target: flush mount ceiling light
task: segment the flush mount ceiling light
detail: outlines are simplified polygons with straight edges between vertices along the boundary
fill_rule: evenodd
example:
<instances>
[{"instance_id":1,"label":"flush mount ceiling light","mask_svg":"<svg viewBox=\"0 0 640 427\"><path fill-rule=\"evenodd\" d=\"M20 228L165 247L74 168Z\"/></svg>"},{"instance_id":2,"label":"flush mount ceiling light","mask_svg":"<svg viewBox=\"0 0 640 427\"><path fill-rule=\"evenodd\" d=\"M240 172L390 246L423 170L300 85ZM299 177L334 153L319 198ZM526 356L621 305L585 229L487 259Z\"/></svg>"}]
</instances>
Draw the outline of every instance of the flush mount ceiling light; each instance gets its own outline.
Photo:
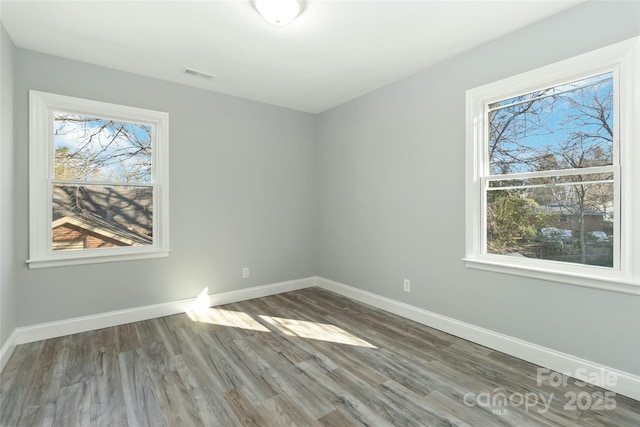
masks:
<instances>
[{"instance_id":1,"label":"flush mount ceiling light","mask_svg":"<svg viewBox=\"0 0 640 427\"><path fill-rule=\"evenodd\" d=\"M283 26L293 21L300 11L300 3L296 0L255 0L255 6L262 17L268 22L277 26Z\"/></svg>"}]
</instances>

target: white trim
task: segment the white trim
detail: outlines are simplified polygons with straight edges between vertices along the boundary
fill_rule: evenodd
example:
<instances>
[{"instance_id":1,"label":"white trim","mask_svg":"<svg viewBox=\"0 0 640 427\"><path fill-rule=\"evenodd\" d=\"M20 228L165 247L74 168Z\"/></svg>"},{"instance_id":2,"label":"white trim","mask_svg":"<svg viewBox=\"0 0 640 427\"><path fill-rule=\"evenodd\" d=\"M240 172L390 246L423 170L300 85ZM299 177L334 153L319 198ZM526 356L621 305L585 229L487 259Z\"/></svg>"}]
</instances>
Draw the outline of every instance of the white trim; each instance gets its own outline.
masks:
<instances>
[{"instance_id":1,"label":"white trim","mask_svg":"<svg viewBox=\"0 0 640 427\"><path fill-rule=\"evenodd\" d=\"M15 344L21 344L109 327L171 315L188 311L196 301L196 297L182 300L127 309L73 318L16 328L15 332L16 336ZM226 304L306 288L315 285L315 278L304 278L232 291L209 295L209 306Z\"/></svg>"},{"instance_id":2,"label":"white trim","mask_svg":"<svg viewBox=\"0 0 640 427\"><path fill-rule=\"evenodd\" d=\"M503 334L432 312L328 279L317 277L317 286L355 300L378 308L470 341L570 376L585 382L589 382L619 394L640 400L640 376L635 375L580 358ZM616 385L597 383L591 378L606 378L607 373L617 379Z\"/></svg>"},{"instance_id":3,"label":"white trim","mask_svg":"<svg viewBox=\"0 0 640 427\"><path fill-rule=\"evenodd\" d=\"M640 286L633 282L615 278L597 278L584 274L578 274L559 270L546 270L539 265L535 265L533 260L518 258L519 263L508 264L497 255L487 255L481 259L475 258L463 258L466 267L474 269L492 272L497 272L524 277L533 278L560 283L629 294L632 295L640 295ZM591 267L595 270L599 267Z\"/></svg>"},{"instance_id":4,"label":"white trim","mask_svg":"<svg viewBox=\"0 0 640 427\"><path fill-rule=\"evenodd\" d=\"M157 111L31 90L29 94L29 258L26 262L30 269L150 258L165 257L170 253L169 240L169 113ZM143 123L153 126L152 141L152 173L151 184L144 183L143 186L153 186L153 244L140 247L125 247L69 251L52 251L52 204L51 183L68 181L53 179L53 148L52 144L53 126L52 113L57 110L85 114L133 123ZM100 185L101 182L85 181L86 185ZM126 185L138 185L133 182ZM77 179L69 182L78 183ZM110 185L117 185L116 181Z\"/></svg>"},{"instance_id":5,"label":"white trim","mask_svg":"<svg viewBox=\"0 0 640 427\"><path fill-rule=\"evenodd\" d=\"M171 251L162 251L155 249L150 250L145 246L138 246L134 247L110 248L102 248L91 250L100 252L97 256L91 252L87 257L86 251L78 251L75 258L62 259L54 257L46 258L41 258L37 261L31 260L26 261L30 269L34 269L54 267L59 267L123 261L151 259L168 257ZM113 249L118 249L127 250L127 252L119 253L114 253Z\"/></svg>"},{"instance_id":6,"label":"white trim","mask_svg":"<svg viewBox=\"0 0 640 427\"><path fill-rule=\"evenodd\" d=\"M0 349L0 371L1 373L6 364L13 353L16 347L17 343L17 331L18 330L14 329Z\"/></svg>"},{"instance_id":7,"label":"white trim","mask_svg":"<svg viewBox=\"0 0 640 427\"><path fill-rule=\"evenodd\" d=\"M640 36L534 70L466 91L466 137L465 234L466 244L464 262L467 267L552 281L637 295L640 294L640 265L635 261L640 253L640 199L635 194L640 186L640 172L635 165L640 164L640 150L635 145L640 131L636 118L640 108L640 84L638 77L640 70ZM615 203L614 228L614 264L612 268L603 268L573 263L489 254L486 250L486 203L485 182L498 177L489 175L487 153L487 138L486 107L492 102L532 92L543 87L550 87L598 74L604 72L614 72L614 102L617 106L614 141L614 165L606 169L621 170L614 182ZM543 175L549 172L530 173L506 175L506 179ZM586 168L580 170L579 174L588 174L603 168ZM573 174L575 171L560 171L553 174L560 175Z\"/></svg>"}]
</instances>

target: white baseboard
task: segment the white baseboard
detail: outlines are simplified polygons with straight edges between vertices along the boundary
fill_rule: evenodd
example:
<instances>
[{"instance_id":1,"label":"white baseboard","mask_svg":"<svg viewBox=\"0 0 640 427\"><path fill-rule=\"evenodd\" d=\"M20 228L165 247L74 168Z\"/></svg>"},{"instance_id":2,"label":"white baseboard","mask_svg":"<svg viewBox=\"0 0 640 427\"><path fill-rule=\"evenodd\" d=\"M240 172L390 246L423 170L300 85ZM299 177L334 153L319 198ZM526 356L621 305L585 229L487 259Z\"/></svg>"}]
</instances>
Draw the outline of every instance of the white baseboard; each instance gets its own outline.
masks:
<instances>
[{"instance_id":1,"label":"white baseboard","mask_svg":"<svg viewBox=\"0 0 640 427\"><path fill-rule=\"evenodd\" d=\"M14 351L17 344L17 334L16 329L14 329L0 349L0 371L1 373L6 364Z\"/></svg>"},{"instance_id":2,"label":"white baseboard","mask_svg":"<svg viewBox=\"0 0 640 427\"><path fill-rule=\"evenodd\" d=\"M83 332L134 322L141 321L188 311L196 301L196 297L183 300L103 313L22 327L18 327L14 331L15 337L15 344L21 344ZM293 280L232 291L209 295L209 306L219 305L257 298L261 297L314 286L316 279L313 277Z\"/></svg>"},{"instance_id":3,"label":"white baseboard","mask_svg":"<svg viewBox=\"0 0 640 427\"><path fill-rule=\"evenodd\" d=\"M315 279L317 286L417 322L527 361L557 372L563 373L582 381L591 383L621 395L640 400L640 377L635 375L528 342L416 307L384 297L324 278L319 277Z\"/></svg>"}]
</instances>

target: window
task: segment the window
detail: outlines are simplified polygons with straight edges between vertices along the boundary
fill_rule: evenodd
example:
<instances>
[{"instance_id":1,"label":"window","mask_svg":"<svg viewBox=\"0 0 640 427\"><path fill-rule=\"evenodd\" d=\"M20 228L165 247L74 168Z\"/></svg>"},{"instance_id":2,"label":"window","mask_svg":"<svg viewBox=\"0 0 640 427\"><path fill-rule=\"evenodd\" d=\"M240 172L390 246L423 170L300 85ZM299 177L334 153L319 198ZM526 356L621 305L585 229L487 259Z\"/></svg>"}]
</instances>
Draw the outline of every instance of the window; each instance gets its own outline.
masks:
<instances>
[{"instance_id":1,"label":"window","mask_svg":"<svg viewBox=\"0 0 640 427\"><path fill-rule=\"evenodd\" d=\"M29 268L35 268L159 257L168 255L168 114L160 112L34 91L30 91L30 250Z\"/></svg>"},{"instance_id":2,"label":"window","mask_svg":"<svg viewBox=\"0 0 640 427\"><path fill-rule=\"evenodd\" d=\"M638 105L638 38L627 41L536 70L467 91L467 159L466 266L630 293L640 294L640 271L633 257L640 255L640 204L636 195L640 187L640 156L637 119Z\"/></svg>"}]
</instances>

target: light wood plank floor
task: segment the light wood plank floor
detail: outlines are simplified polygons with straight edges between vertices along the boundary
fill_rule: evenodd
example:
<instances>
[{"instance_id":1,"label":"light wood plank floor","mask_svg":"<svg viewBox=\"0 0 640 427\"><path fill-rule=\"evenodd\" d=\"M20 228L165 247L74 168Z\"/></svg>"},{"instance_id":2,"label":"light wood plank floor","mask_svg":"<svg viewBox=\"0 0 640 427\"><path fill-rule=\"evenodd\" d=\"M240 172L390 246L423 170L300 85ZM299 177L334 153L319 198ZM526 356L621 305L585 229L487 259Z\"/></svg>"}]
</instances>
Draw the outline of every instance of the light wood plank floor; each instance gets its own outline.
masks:
<instances>
[{"instance_id":1,"label":"light wood plank floor","mask_svg":"<svg viewBox=\"0 0 640 427\"><path fill-rule=\"evenodd\" d=\"M548 380L537 386L537 366L317 288L307 289L208 309L48 340L18 346L1 375L0 416L1 426L262 426L435 426L454 425L489 426L640 426L640 402L617 395L605 401L602 389L590 386L580 387L567 377L567 386L554 386ZM571 397L576 395L575 410L571 409Z\"/></svg>"}]
</instances>

